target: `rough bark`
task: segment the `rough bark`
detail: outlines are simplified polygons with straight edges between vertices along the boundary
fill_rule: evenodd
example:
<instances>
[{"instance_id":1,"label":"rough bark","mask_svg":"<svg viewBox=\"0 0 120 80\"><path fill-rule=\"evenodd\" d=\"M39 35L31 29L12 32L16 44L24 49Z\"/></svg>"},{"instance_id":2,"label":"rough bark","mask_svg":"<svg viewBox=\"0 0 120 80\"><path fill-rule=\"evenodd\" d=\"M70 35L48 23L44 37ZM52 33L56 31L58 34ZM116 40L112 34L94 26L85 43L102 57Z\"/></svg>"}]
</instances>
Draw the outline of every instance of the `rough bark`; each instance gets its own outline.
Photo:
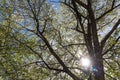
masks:
<instances>
[{"instance_id":1,"label":"rough bark","mask_svg":"<svg viewBox=\"0 0 120 80\"><path fill-rule=\"evenodd\" d=\"M102 58L101 61L99 58L97 61L96 59L95 65L94 65L97 70L97 71L94 72L95 78L95 80L105 80L104 71L103 62Z\"/></svg>"}]
</instances>

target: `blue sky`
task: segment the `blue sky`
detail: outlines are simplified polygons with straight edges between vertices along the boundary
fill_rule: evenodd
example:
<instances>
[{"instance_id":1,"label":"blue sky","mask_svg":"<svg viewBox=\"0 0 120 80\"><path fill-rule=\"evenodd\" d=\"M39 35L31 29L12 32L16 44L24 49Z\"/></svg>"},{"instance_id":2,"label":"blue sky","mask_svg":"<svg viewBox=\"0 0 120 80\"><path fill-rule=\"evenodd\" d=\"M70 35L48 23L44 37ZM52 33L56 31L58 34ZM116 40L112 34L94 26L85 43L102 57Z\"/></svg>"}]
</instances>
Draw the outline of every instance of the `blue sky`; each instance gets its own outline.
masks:
<instances>
[{"instance_id":1,"label":"blue sky","mask_svg":"<svg viewBox=\"0 0 120 80\"><path fill-rule=\"evenodd\" d=\"M54 5L53 8L59 8L60 5L59 0L47 0L50 4Z\"/></svg>"}]
</instances>

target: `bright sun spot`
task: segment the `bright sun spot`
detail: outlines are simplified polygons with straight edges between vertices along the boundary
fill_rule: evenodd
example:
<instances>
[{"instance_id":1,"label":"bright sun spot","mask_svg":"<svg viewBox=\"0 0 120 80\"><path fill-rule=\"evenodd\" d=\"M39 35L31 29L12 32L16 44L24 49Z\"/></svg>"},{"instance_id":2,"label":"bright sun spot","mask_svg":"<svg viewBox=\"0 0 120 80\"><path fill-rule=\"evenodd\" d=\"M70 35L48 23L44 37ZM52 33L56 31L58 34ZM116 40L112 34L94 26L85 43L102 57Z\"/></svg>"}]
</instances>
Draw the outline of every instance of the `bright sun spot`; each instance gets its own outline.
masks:
<instances>
[{"instance_id":1,"label":"bright sun spot","mask_svg":"<svg viewBox=\"0 0 120 80\"><path fill-rule=\"evenodd\" d=\"M91 63L92 62L88 59L90 58L82 58L81 61L82 66L87 67L89 67Z\"/></svg>"}]
</instances>

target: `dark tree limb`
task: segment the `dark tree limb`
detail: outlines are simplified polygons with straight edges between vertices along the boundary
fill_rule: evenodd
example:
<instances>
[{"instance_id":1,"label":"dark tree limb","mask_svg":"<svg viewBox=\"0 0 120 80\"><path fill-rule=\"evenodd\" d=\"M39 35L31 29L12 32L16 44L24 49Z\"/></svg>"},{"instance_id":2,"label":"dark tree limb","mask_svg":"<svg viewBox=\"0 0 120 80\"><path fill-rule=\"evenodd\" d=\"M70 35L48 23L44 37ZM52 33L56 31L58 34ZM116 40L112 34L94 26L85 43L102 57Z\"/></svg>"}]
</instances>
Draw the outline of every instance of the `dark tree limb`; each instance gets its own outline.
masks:
<instances>
[{"instance_id":1,"label":"dark tree limb","mask_svg":"<svg viewBox=\"0 0 120 80\"><path fill-rule=\"evenodd\" d=\"M102 55L105 55L106 54L116 45L120 38L120 35L116 40L114 44L113 43L111 47L110 45L110 48L105 51Z\"/></svg>"},{"instance_id":2,"label":"dark tree limb","mask_svg":"<svg viewBox=\"0 0 120 80\"><path fill-rule=\"evenodd\" d=\"M115 0L113 0L112 3L111 9L112 8L113 8L115 4Z\"/></svg>"},{"instance_id":3,"label":"dark tree limb","mask_svg":"<svg viewBox=\"0 0 120 80\"><path fill-rule=\"evenodd\" d=\"M34 19L36 23L37 33L38 37L42 39L45 43L51 53L58 61L61 65L62 67L63 65L63 69L66 69L67 68L65 64L64 63L60 58L54 51L47 39L46 39L42 33L42 31L41 33L39 29L40 25L39 27L39 21L35 14L34 13L34 12L31 5L30 4L29 0L27 0L32 12L34 16Z\"/></svg>"},{"instance_id":4,"label":"dark tree limb","mask_svg":"<svg viewBox=\"0 0 120 80\"><path fill-rule=\"evenodd\" d=\"M87 9L87 5L86 4L79 0L74 0L77 4L78 2L78 4L86 9Z\"/></svg>"},{"instance_id":5,"label":"dark tree limb","mask_svg":"<svg viewBox=\"0 0 120 80\"><path fill-rule=\"evenodd\" d=\"M82 15L79 13L77 5L74 0L72 0L72 4L74 8L74 12L76 13L76 17L77 21L76 31L80 32L79 28L78 30L78 26L80 23L80 26L82 30L82 31L86 37L84 27L82 21ZM78 25L78 23L79 23L79 24Z\"/></svg>"},{"instance_id":6,"label":"dark tree limb","mask_svg":"<svg viewBox=\"0 0 120 80\"><path fill-rule=\"evenodd\" d=\"M27 2L33 15L34 16L36 16L36 13L35 13L30 1L31 0L27 0Z\"/></svg>"},{"instance_id":7,"label":"dark tree limb","mask_svg":"<svg viewBox=\"0 0 120 80\"><path fill-rule=\"evenodd\" d=\"M73 7L69 4L61 2L64 4L73 10L75 10L72 12L75 13L76 12L74 7ZM86 19L85 15L84 17L79 11L79 15L80 15L84 18ZM74 14L74 15L75 15L76 14ZM76 17L77 19L77 16Z\"/></svg>"},{"instance_id":8,"label":"dark tree limb","mask_svg":"<svg viewBox=\"0 0 120 80\"><path fill-rule=\"evenodd\" d=\"M120 23L120 18L113 27L105 36L101 41L101 47L103 48L104 47L106 42L113 32L116 30Z\"/></svg>"},{"instance_id":9,"label":"dark tree limb","mask_svg":"<svg viewBox=\"0 0 120 80\"><path fill-rule=\"evenodd\" d=\"M120 5L119 3L117 6L113 7L107 11L97 18L96 17L96 21L100 20L102 18L110 12L119 7Z\"/></svg>"},{"instance_id":10,"label":"dark tree limb","mask_svg":"<svg viewBox=\"0 0 120 80\"><path fill-rule=\"evenodd\" d=\"M24 43L23 43L19 40L14 37L15 40L24 45L29 49L35 54L39 56L42 61L44 63L47 69L48 68L50 70L61 71L59 72L64 72L64 70L60 69L53 68L49 66L39 53L34 50L29 46ZM40 63L41 61L37 61L24 65L25 66L35 63Z\"/></svg>"},{"instance_id":11,"label":"dark tree limb","mask_svg":"<svg viewBox=\"0 0 120 80\"><path fill-rule=\"evenodd\" d=\"M82 31L77 28L71 28L71 29L83 34L86 35L86 33ZM76 27L77 27L77 26L76 25Z\"/></svg>"},{"instance_id":12,"label":"dark tree limb","mask_svg":"<svg viewBox=\"0 0 120 80\"><path fill-rule=\"evenodd\" d=\"M97 27L94 14L92 7L92 1L91 0L87 0L88 4L87 6L88 16L89 20L88 18L88 42L90 47L93 47L94 51L93 53L93 50L91 54L97 53L96 54L100 51L100 46L98 38L97 29ZM99 53L99 55L100 55L100 54Z\"/></svg>"},{"instance_id":13,"label":"dark tree limb","mask_svg":"<svg viewBox=\"0 0 120 80\"><path fill-rule=\"evenodd\" d=\"M60 65L62 66L65 73L66 73L74 79L74 80L81 80L74 74L67 67L61 59L56 53L45 36L42 34L42 32L39 30L40 25L39 25L39 21L37 17L35 14L32 9L31 10L33 14L33 19L35 22L36 24L37 33L36 33L39 38L43 40L52 55L55 57L56 60L59 62ZM44 62L48 68L53 69L48 66L45 62ZM32 8L32 7L28 1L30 8ZM28 0L29 1L29 0Z\"/></svg>"}]
</instances>

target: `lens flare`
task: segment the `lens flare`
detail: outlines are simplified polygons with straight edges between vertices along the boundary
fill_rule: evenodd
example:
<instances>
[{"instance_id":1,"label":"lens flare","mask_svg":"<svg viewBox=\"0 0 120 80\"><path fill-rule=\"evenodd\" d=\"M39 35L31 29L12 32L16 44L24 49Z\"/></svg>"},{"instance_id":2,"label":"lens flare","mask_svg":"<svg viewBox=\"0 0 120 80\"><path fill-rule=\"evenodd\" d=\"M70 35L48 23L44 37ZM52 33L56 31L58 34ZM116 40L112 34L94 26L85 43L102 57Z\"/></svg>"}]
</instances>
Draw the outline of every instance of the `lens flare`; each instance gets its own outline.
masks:
<instances>
[{"instance_id":1,"label":"lens flare","mask_svg":"<svg viewBox=\"0 0 120 80\"><path fill-rule=\"evenodd\" d=\"M89 67L91 64L91 62L89 58L82 58L81 61L82 66L87 67Z\"/></svg>"}]
</instances>

